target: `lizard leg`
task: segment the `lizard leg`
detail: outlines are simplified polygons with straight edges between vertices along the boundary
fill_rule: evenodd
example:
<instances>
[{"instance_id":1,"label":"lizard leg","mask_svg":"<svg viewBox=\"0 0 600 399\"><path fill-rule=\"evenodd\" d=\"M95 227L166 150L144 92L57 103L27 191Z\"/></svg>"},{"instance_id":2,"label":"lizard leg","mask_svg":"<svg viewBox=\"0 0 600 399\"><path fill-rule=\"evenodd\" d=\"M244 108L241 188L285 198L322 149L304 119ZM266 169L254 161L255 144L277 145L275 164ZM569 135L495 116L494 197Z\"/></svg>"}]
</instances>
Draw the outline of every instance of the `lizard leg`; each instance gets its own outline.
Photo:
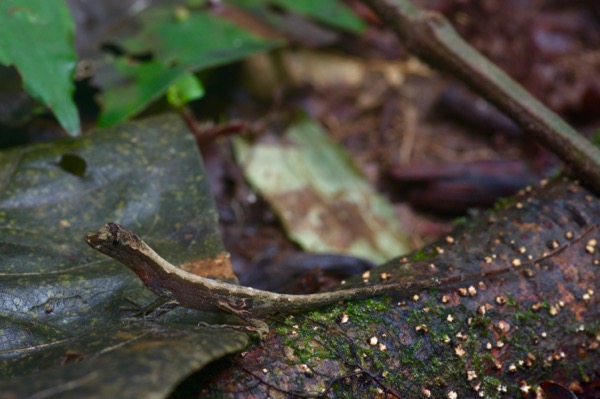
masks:
<instances>
[{"instance_id":1,"label":"lizard leg","mask_svg":"<svg viewBox=\"0 0 600 399\"><path fill-rule=\"evenodd\" d=\"M152 317L157 318L163 315L180 306L178 301L173 299L163 298L159 298L145 307L142 311L144 316L148 316L152 315Z\"/></svg>"},{"instance_id":2,"label":"lizard leg","mask_svg":"<svg viewBox=\"0 0 600 399\"><path fill-rule=\"evenodd\" d=\"M269 327L265 321L252 317L248 311L241 309L237 308L229 303L225 301L219 301L217 305L219 308L226 312L234 315L249 324L248 326L242 326L242 329L252 332L256 332L258 334L261 341L268 335L269 331ZM232 327L236 326L229 326Z\"/></svg>"},{"instance_id":3,"label":"lizard leg","mask_svg":"<svg viewBox=\"0 0 600 399\"><path fill-rule=\"evenodd\" d=\"M158 313L152 317L158 317L163 314L168 312L179 306L177 301L169 298L163 297L157 297L154 301L144 306L139 305L135 303L130 299L126 298L128 302L132 303L131 307L123 307L122 309L126 311L133 311L133 317L145 317L156 311Z\"/></svg>"}]
</instances>

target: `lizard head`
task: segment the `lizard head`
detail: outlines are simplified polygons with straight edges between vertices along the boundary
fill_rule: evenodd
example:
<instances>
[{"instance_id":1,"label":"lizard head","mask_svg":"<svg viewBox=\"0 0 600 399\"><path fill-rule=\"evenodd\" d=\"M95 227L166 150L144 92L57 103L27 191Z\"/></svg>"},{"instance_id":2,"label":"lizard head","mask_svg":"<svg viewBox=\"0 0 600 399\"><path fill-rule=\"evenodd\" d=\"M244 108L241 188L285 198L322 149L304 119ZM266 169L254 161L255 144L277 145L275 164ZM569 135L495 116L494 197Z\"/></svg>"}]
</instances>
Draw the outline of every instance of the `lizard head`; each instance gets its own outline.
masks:
<instances>
[{"instance_id":1,"label":"lizard head","mask_svg":"<svg viewBox=\"0 0 600 399\"><path fill-rule=\"evenodd\" d=\"M93 248L109 256L121 261L129 255L139 250L143 242L137 235L118 224L114 223L108 223L96 232L86 234L84 238L87 243Z\"/></svg>"},{"instance_id":2,"label":"lizard head","mask_svg":"<svg viewBox=\"0 0 600 399\"><path fill-rule=\"evenodd\" d=\"M157 277L152 267L158 255L149 247L135 234L121 225L114 223L108 223L96 232L86 234L84 240L93 248L104 254L113 258L126 266L136 273L146 286L150 287L157 295L161 295L161 292L155 290L160 288L160 284L153 284Z\"/></svg>"}]
</instances>

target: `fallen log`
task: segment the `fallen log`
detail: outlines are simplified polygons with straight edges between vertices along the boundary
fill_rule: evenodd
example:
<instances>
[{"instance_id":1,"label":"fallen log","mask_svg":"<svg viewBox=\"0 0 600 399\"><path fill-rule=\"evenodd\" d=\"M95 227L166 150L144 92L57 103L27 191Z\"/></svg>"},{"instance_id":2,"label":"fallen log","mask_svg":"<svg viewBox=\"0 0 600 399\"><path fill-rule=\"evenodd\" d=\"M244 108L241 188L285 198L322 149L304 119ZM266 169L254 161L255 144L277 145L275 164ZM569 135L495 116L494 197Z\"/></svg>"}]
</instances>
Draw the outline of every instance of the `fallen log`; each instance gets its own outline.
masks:
<instances>
[{"instance_id":1,"label":"fallen log","mask_svg":"<svg viewBox=\"0 0 600 399\"><path fill-rule=\"evenodd\" d=\"M600 359L600 309L598 302L600 256L597 244L600 239L600 199L575 181L563 179L535 188L527 188L511 199L503 202L500 209L464 222L453 234L409 256L394 260L372 271L369 278L374 284L384 280L404 281L496 270L510 264L517 266L530 261L532 267L516 268L514 272L432 289L407 297L400 292L395 296L346 303L298 315L271 318L271 335L242 354L203 371L182 385L182 390L200 384L201 397L225 394L229 397L383 397L414 398L421 397L476 398L532 397L543 381L554 380L579 393L586 383L598 378Z\"/></svg>"}]
</instances>

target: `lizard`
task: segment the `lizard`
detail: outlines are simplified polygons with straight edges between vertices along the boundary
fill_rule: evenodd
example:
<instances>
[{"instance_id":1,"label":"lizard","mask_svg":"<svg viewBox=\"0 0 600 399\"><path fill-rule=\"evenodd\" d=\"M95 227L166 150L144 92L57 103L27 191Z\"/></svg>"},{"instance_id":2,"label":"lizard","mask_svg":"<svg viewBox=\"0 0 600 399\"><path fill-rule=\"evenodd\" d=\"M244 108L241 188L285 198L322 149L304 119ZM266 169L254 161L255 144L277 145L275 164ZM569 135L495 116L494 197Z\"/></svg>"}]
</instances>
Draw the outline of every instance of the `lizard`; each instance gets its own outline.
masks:
<instances>
[{"instance_id":1,"label":"lizard","mask_svg":"<svg viewBox=\"0 0 600 399\"><path fill-rule=\"evenodd\" d=\"M131 269L152 292L161 298L174 302L183 307L197 310L229 313L237 316L254 326L261 336L268 331L268 325L259 319L278 313L289 313L318 308L343 301L395 294L407 295L420 292L426 289L480 279L485 279L498 275L512 272L519 268L537 263L571 246L597 227L593 225L575 239L539 258L514 266L462 275L405 282L387 283L369 286L343 289L335 291L303 295L281 294L203 277L183 270L169 263L133 232L116 223L108 223L99 230L86 235L85 240L91 247L106 255L110 256Z\"/></svg>"}]
</instances>

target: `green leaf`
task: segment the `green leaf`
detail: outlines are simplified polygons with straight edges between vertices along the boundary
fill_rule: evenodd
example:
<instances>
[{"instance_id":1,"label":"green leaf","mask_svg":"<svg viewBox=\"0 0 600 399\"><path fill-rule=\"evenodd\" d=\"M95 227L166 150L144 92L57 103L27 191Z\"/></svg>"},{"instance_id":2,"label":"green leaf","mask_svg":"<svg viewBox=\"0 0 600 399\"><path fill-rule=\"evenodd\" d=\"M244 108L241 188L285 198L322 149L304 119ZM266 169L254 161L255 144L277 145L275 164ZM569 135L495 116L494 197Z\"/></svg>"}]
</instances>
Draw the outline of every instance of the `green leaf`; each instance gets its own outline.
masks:
<instances>
[{"instance_id":1,"label":"green leaf","mask_svg":"<svg viewBox=\"0 0 600 399\"><path fill-rule=\"evenodd\" d=\"M171 85L189 73L237 61L257 52L264 51L277 46L279 42L262 39L227 21L205 11L191 11L187 14L177 13L173 6L153 7L142 14L141 19L142 29L134 35L117 43L130 54L150 53L155 57L152 61L135 63L124 58L116 58L95 81L104 91L99 97L103 110L99 122L99 126L110 126L136 114L145 108L152 101L163 95Z\"/></svg>"},{"instance_id":2,"label":"green leaf","mask_svg":"<svg viewBox=\"0 0 600 399\"><path fill-rule=\"evenodd\" d=\"M247 343L246 334L215 328L198 328L197 323L208 315L179 308L154 321L136 317L135 312L156 298L126 267L88 247L82 239L86 232L95 231L107 222L116 221L134 230L174 264L191 266L213 258L223 258L224 251L216 223L216 212L208 188L195 142L178 117L159 117L72 139L14 149L0 153L0 335L0 388L1 396L31 397L58 390L61 397L107 398L165 397L181 379L221 356L243 349ZM81 158L87 167L78 175L65 170L59 165L65 154ZM231 275L231 268L225 265L225 275Z\"/></svg>"},{"instance_id":3,"label":"green leaf","mask_svg":"<svg viewBox=\"0 0 600 399\"><path fill-rule=\"evenodd\" d=\"M354 165L348 154L331 140L318 124L304 117L291 124L281 138L269 137L268 141L257 143L251 146L241 139L235 141L236 155L248 179L269 202L278 214L290 237L308 251L346 253L366 258L379 263L409 251L408 238L397 223L391 204L375 192Z\"/></svg>"},{"instance_id":4,"label":"green leaf","mask_svg":"<svg viewBox=\"0 0 600 399\"><path fill-rule=\"evenodd\" d=\"M286 0L269 0L269 1L289 10L312 17L316 20L332 26L342 30L357 34L362 32L365 26L364 22L349 9L345 4L338 0L321 0L317 1L311 0L296 0L292 1Z\"/></svg>"},{"instance_id":5,"label":"green leaf","mask_svg":"<svg viewBox=\"0 0 600 399\"><path fill-rule=\"evenodd\" d=\"M195 75L189 73L181 76L167 89L167 99L170 104L176 108L180 108L192 101L201 98L205 92L201 82Z\"/></svg>"},{"instance_id":6,"label":"green leaf","mask_svg":"<svg viewBox=\"0 0 600 399\"><path fill-rule=\"evenodd\" d=\"M351 33L358 34L364 30L365 24L355 13L340 0L296 0L292 1L288 0L225 0L229 3L248 10L251 10L253 14L260 15L268 21L275 22L278 18L271 18L269 15L275 16L269 12L273 4L290 11L310 17L315 20L331 26Z\"/></svg>"},{"instance_id":7,"label":"green leaf","mask_svg":"<svg viewBox=\"0 0 600 399\"><path fill-rule=\"evenodd\" d=\"M79 115L72 99L74 88L73 78L76 64L76 55L74 49L74 25L68 9L63 1L29 0L7 0L0 3L0 63L8 66L13 64L21 74L25 88L30 95L47 105L54 113L61 124L70 135L77 136L80 131Z\"/></svg>"},{"instance_id":8,"label":"green leaf","mask_svg":"<svg viewBox=\"0 0 600 399\"><path fill-rule=\"evenodd\" d=\"M105 90L99 97L103 110L98 122L98 126L105 127L112 126L140 112L151 102L162 96L169 86L186 73L180 68L169 68L160 62L153 61L141 63L133 63L123 58L115 59L113 66L115 75L121 76L114 81L106 81L98 80Z\"/></svg>"}]
</instances>

